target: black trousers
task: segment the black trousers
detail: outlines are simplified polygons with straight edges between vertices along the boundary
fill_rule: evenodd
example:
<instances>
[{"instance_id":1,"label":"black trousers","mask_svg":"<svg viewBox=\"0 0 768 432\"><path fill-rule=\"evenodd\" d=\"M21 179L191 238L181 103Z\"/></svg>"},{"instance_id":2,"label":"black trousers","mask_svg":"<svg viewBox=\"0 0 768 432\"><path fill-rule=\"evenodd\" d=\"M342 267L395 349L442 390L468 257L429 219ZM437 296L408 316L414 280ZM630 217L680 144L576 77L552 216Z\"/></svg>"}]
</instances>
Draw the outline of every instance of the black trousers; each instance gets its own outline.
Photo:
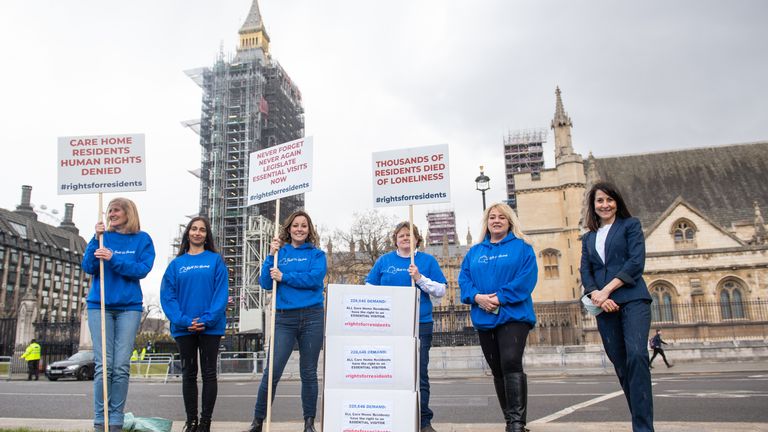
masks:
<instances>
[{"instance_id":1,"label":"black trousers","mask_svg":"<svg viewBox=\"0 0 768 432\"><path fill-rule=\"evenodd\" d=\"M31 379L33 375L37 381L39 378L39 361L41 360L37 359L39 360L31 360L27 361L28 371L28 380L32 380Z\"/></svg>"},{"instance_id":2,"label":"black trousers","mask_svg":"<svg viewBox=\"0 0 768 432\"><path fill-rule=\"evenodd\" d=\"M495 379L502 379L504 374L519 372L523 372L523 367L522 360L528 334L531 328L528 323L518 322L509 322L490 330L478 330L478 334L482 351Z\"/></svg>"},{"instance_id":3,"label":"black trousers","mask_svg":"<svg viewBox=\"0 0 768 432\"><path fill-rule=\"evenodd\" d=\"M653 348L653 354L650 359L649 363L652 363L655 358L657 355L661 355L662 358L664 362L667 366L671 366L670 365L667 360L663 349L659 347L660 348Z\"/></svg>"},{"instance_id":4,"label":"black trousers","mask_svg":"<svg viewBox=\"0 0 768 432\"><path fill-rule=\"evenodd\" d=\"M201 418L211 420L217 396L217 358L221 335L214 335L197 334L193 335L183 336L175 338L179 349L182 371L182 390L187 420L197 419L198 410L197 406L198 402L197 374L198 370L198 352L200 360L199 364L202 378L202 395Z\"/></svg>"}]
</instances>

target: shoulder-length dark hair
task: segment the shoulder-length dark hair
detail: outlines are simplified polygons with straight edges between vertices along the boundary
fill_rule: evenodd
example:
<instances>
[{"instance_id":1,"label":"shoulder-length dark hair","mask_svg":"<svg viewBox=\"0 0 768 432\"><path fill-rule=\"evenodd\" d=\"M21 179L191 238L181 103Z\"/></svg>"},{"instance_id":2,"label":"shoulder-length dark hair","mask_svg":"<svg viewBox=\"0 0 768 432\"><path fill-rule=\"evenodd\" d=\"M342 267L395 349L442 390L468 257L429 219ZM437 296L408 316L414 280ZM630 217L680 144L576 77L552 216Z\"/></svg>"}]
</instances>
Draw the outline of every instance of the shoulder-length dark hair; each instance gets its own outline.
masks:
<instances>
[{"instance_id":1,"label":"shoulder-length dark hair","mask_svg":"<svg viewBox=\"0 0 768 432\"><path fill-rule=\"evenodd\" d=\"M600 219L595 210L595 197L597 190L601 191L613 199L617 205L616 217L621 218L630 218L631 215L621 195L616 186L609 182L600 181L602 182L595 183L590 190L587 197L587 205L586 224L588 229L593 232L598 230L600 226Z\"/></svg>"},{"instance_id":2,"label":"shoulder-length dark hair","mask_svg":"<svg viewBox=\"0 0 768 432\"><path fill-rule=\"evenodd\" d=\"M203 221L206 231L206 237L204 245L204 249L215 253L217 252L214 241L209 220L203 216L198 216L191 219L183 233L181 242L177 256L181 256L188 252L190 247L189 233L194 222L199 221Z\"/></svg>"},{"instance_id":3,"label":"shoulder-length dark hair","mask_svg":"<svg viewBox=\"0 0 768 432\"><path fill-rule=\"evenodd\" d=\"M298 210L289 215L284 222L280 230L279 239L284 243L290 243L291 241L290 228L296 217L302 216L306 218L308 226L308 233L306 241L316 246L319 239L319 236L316 231L313 223L308 213L302 210Z\"/></svg>"}]
</instances>

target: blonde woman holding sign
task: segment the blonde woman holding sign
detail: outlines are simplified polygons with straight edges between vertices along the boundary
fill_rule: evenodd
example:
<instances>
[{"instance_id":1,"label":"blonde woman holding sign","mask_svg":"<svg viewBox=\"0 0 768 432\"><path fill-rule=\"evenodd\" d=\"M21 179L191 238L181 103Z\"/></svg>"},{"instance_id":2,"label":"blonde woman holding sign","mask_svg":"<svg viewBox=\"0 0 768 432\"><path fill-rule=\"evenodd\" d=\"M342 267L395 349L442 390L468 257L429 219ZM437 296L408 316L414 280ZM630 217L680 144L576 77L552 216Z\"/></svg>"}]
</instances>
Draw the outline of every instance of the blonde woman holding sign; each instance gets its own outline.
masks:
<instances>
[{"instance_id":1,"label":"blonde woman holding sign","mask_svg":"<svg viewBox=\"0 0 768 432\"><path fill-rule=\"evenodd\" d=\"M87 300L89 329L91 334L95 358L94 393L94 429L98 432L104 431L106 426L110 432L122 431L123 413L128 391L131 353L141 319L143 299L140 282L151 271L155 257L155 252L152 240L148 234L140 230L139 216L135 204L127 198L115 198L109 203L107 213L109 222L107 228L102 221L95 225L95 235L88 244L83 256L82 267L86 273L94 275ZM105 346L107 358L108 410L109 425L104 425L104 411L102 342ZM102 276L104 280L105 340L102 341L100 306L102 301L99 288ZM104 260L103 276L99 271L99 260ZM99 247L99 236L104 236L103 247Z\"/></svg>"},{"instance_id":2,"label":"blonde woman holding sign","mask_svg":"<svg viewBox=\"0 0 768 432\"><path fill-rule=\"evenodd\" d=\"M298 343L300 360L301 394L304 423L304 432L316 432L314 425L318 392L317 370L319 354L323 344L324 316L324 305L323 290L327 266L325 253L314 245L320 239L308 214L303 211L296 211L289 216L281 227L278 237L273 239L270 246L270 256L264 261L259 284L264 289L271 291L273 280L277 282L276 309L273 344L274 365L271 396L273 400L277 384L292 352L294 344ZM267 416L268 382L272 364L268 364L263 374L254 411L254 419L248 432L262 432L264 421ZM274 254L278 252L278 265L274 266Z\"/></svg>"}]
</instances>

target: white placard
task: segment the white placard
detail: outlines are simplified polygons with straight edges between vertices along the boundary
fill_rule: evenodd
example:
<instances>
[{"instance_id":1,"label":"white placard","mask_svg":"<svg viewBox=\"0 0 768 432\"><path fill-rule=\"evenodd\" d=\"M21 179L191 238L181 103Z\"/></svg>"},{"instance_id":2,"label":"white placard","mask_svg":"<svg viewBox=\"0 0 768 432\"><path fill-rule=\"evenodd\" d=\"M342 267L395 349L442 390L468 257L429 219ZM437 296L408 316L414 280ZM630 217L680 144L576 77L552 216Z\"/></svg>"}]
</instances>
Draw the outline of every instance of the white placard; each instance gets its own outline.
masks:
<instances>
[{"instance_id":1,"label":"white placard","mask_svg":"<svg viewBox=\"0 0 768 432\"><path fill-rule=\"evenodd\" d=\"M391 346L381 345L377 346L365 345L361 346L353 345L344 347L344 362L345 374L344 378L349 382L367 382L371 383L390 382L393 380L393 350Z\"/></svg>"},{"instance_id":2,"label":"white placard","mask_svg":"<svg viewBox=\"0 0 768 432\"><path fill-rule=\"evenodd\" d=\"M97 135L58 137L58 193L62 195L94 193L108 193L146 190L145 139L144 134L122 134L118 135Z\"/></svg>"},{"instance_id":3,"label":"white placard","mask_svg":"<svg viewBox=\"0 0 768 432\"><path fill-rule=\"evenodd\" d=\"M369 390L327 390L323 402L323 430L338 432L409 432L418 431L419 421L417 407L417 392L407 391L377 390L373 392Z\"/></svg>"},{"instance_id":4,"label":"white placard","mask_svg":"<svg viewBox=\"0 0 768 432\"><path fill-rule=\"evenodd\" d=\"M372 330L377 331L385 329L390 329L392 326L392 297L384 295L357 295L352 294L344 296L344 319L343 326L347 328L356 328L362 330Z\"/></svg>"},{"instance_id":5,"label":"white placard","mask_svg":"<svg viewBox=\"0 0 768 432\"><path fill-rule=\"evenodd\" d=\"M379 432L392 431L393 402L386 400L370 400L365 402L357 401L345 401L343 404L343 429L344 432Z\"/></svg>"},{"instance_id":6,"label":"white placard","mask_svg":"<svg viewBox=\"0 0 768 432\"><path fill-rule=\"evenodd\" d=\"M324 376L326 389L332 389L407 390L415 391L418 387L417 358L417 341L414 337L402 336L366 335L362 336L332 336L327 338L324 350Z\"/></svg>"},{"instance_id":7,"label":"white placard","mask_svg":"<svg viewBox=\"0 0 768 432\"><path fill-rule=\"evenodd\" d=\"M418 306L416 301L420 292L410 287L395 287L385 286L329 284L327 289L326 302L327 307L326 322L326 336L376 336L380 335L417 337L418 332ZM391 317L387 320L380 320L382 326L376 325L361 326L351 324L355 322L360 322L357 317L352 317L352 305L360 302L351 302L352 297L359 300L391 298ZM391 327L385 327L386 323L391 323Z\"/></svg>"},{"instance_id":8,"label":"white placard","mask_svg":"<svg viewBox=\"0 0 768 432\"><path fill-rule=\"evenodd\" d=\"M312 186L312 137L306 137L251 153L249 163L248 206L310 191Z\"/></svg>"},{"instance_id":9,"label":"white placard","mask_svg":"<svg viewBox=\"0 0 768 432\"><path fill-rule=\"evenodd\" d=\"M373 207L401 206L406 205L434 203L450 202L450 190L448 144L404 149L373 153L372 162Z\"/></svg>"}]
</instances>

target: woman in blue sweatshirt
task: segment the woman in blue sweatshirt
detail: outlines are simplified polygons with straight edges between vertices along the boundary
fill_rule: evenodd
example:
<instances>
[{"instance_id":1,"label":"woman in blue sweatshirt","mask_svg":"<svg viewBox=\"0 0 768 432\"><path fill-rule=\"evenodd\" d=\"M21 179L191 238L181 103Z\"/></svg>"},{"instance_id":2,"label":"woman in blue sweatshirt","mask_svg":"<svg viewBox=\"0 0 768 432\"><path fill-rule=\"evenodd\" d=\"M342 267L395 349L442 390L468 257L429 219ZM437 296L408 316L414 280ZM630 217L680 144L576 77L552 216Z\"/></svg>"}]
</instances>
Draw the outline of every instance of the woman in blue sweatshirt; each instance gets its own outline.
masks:
<instances>
[{"instance_id":1,"label":"woman in blue sweatshirt","mask_svg":"<svg viewBox=\"0 0 768 432\"><path fill-rule=\"evenodd\" d=\"M179 349L183 377L182 390L187 420L182 432L210 432L212 415L217 395L217 358L220 341L225 332L226 322L225 314L228 298L228 270L221 256L217 253L208 219L204 217L194 217L185 229L177 256L167 267L161 285L161 302L164 312L171 323L170 329ZM197 386L198 352L202 379L202 408L198 424L198 390Z\"/></svg>"},{"instance_id":2,"label":"woman in blue sweatshirt","mask_svg":"<svg viewBox=\"0 0 768 432\"><path fill-rule=\"evenodd\" d=\"M95 357L94 394L94 427L96 431L104 431L104 422L101 323L100 305L101 301L100 286L99 261L104 260L105 319L107 363L107 376L109 388L109 431L121 431L123 423L123 413L128 391L131 354L141 318L143 297L139 281L148 275L152 268L155 257L155 252L152 241L148 234L140 230L139 216L135 204L127 198L115 198L108 205L108 227L101 222L95 225L96 234L89 242L83 256L82 269L93 276L87 299L89 329L91 334ZM100 248L98 238L102 234L104 247Z\"/></svg>"},{"instance_id":3,"label":"woman in blue sweatshirt","mask_svg":"<svg viewBox=\"0 0 768 432\"><path fill-rule=\"evenodd\" d=\"M405 221L398 224L393 231L392 240L397 249L383 255L378 259L366 278L366 284L388 286L405 286L410 287L412 278L420 294L419 339L420 358L420 424L421 432L434 432L431 423L433 412L429 407L430 387L428 374L429 354L433 333L432 303L429 295L439 298L445 294L446 279L436 259L431 255L414 250L414 265L410 260L411 247L409 222ZM423 241L416 226L413 226L414 233L415 247L417 250Z\"/></svg>"},{"instance_id":4,"label":"woman in blue sweatshirt","mask_svg":"<svg viewBox=\"0 0 768 432\"><path fill-rule=\"evenodd\" d=\"M325 253L315 246L319 238L308 214L303 211L296 211L289 216L282 226L278 238L273 239L270 246L270 256L264 261L259 282L263 289L271 290L273 281L277 281L276 309L273 348L274 364L272 394L273 401L278 382L295 344L298 343L300 359L301 394L304 422L304 432L315 432L314 422L318 392L317 369L319 354L323 344L324 316L324 280L327 268ZM254 417L249 432L261 432L266 412L269 368L273 365L268 365L263 374L254 411ZM273 269L274 255L278 251L278 267Z\"/></svg>"},{"instance_id":5,"label":"woman in blue sweatshirt","mask_svg":"<svg viewBox=\"0 0 768 432\"><path fill-rule=\"evenodd\" d=\"M481 232L481 241L468 251L462 263L459 279L462 303L471 304L471 319L478 333L482 350L493 375L495 389L505 419L507 432L525 432L527 404L527 378L523 370L522 360L527 337L536 320L531 296L537 281L537 267L535 255L529 239L523 234L520 224L513 210L506 204L498 203L491 206L485 211Z\"/></svg>"}]
</instances>

